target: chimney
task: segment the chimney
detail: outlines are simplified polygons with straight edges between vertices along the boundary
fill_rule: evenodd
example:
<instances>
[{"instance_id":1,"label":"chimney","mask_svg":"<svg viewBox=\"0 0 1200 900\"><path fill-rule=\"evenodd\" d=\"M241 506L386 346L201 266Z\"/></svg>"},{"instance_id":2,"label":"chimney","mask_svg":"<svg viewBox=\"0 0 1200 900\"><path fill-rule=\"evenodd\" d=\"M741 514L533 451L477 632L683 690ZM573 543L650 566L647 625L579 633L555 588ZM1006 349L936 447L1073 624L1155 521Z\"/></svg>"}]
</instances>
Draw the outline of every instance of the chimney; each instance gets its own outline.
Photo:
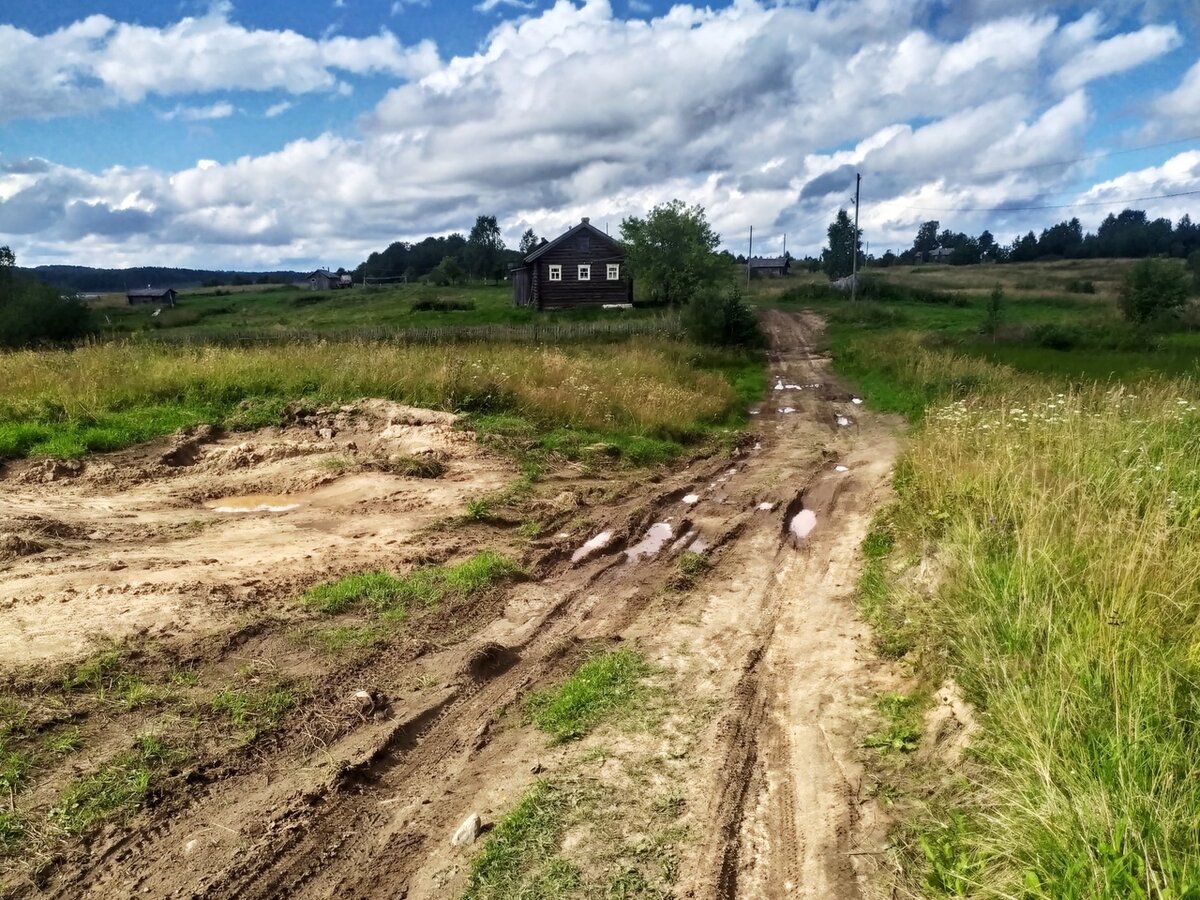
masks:
<instances>
[{"instance_id":1,"label":"chimney","mask_svg":"<svg viewBox=\"0 0 1200 900\"><path fill-rule=\"evenodd\" d=\"M582 223L586 225L590 223L590 218L588 217L583 217L582 219Z\"/></svg>"}]
</instances>

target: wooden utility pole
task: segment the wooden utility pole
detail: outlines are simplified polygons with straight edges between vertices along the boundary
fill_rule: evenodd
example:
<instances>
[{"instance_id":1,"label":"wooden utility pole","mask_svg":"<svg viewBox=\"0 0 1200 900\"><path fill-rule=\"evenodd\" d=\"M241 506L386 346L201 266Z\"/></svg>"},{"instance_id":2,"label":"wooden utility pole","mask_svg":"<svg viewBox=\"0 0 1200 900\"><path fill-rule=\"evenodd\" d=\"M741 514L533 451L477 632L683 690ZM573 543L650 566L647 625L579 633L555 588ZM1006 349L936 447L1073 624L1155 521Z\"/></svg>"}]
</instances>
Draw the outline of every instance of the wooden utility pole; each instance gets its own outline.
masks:
<instances>
[{"instance_id":1,"label":"wooden utility pole","mask_svg":"<svg viewBox=\"0 0 1200 900\"><path fill-rule=\"evenodd\" d=\"M753 226L750 226L749 250L748 253L746 267L747 271L746 282L748 291L750 287L752 253L753 247Z\"/></svg>"},{"instance_id":2,"label":"wooden utility pole","mask_svg":"<svg viewBox=\"0 0 1200 900\"><path fill-rule=\"evenodd\" d=\"M852 237L852 250L853 254L852 271L852 302L856 302L857 296L857 260L859 236L859 202L860 196L861 174L856 172L856 191L854 204L855 208L854 229Z\"/></svg>"}]
</instances>

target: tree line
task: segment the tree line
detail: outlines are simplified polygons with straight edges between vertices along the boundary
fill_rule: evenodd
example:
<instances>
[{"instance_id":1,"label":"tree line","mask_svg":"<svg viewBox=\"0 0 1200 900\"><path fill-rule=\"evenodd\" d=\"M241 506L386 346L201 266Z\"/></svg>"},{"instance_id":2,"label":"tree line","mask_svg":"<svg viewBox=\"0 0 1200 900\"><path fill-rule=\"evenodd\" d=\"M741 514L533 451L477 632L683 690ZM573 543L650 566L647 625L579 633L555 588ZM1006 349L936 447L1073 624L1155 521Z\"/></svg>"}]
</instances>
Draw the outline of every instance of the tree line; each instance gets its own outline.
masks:
<instances>
[{"instance_id":1,"label":"tree line","mask_svg":"<svg viewBox=\"0 0 1200 900\"><path fill-rule=\"evenodd\" d=\"M396 241L381 252L373 253L353 271L354 281L361 282L376 279L382 281L429 281L440 285L459 284L471 280L491 281L502 279L510 265L519 262L542 242L530 228L526 230L517 249L510 249L505 245L496 215L479 215L467 237L458 232L445 236L429 236L418 242Z\"/></svg>"}]
</instances>

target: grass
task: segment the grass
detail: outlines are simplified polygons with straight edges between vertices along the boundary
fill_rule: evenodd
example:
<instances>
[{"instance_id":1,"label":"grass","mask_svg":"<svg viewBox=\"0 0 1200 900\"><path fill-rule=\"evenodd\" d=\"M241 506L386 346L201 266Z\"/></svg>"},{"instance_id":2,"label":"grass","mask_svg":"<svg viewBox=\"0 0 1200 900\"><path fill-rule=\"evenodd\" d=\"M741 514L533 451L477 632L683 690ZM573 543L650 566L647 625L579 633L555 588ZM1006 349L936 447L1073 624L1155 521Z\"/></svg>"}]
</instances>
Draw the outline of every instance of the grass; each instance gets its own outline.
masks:
<instances>
[{"instance_id":1,"label":"grass","mask_svg":"<svg viewBox=\"0 0 1200 900\"><path fill-rule=\"evenodd\" d=\"M532 694L526 702L526 714L536 726L550 735L556 744L580 738L590 731L605 718L633 705L641 693L641 681L651 670L641 655L632 650L622 649L595 657L582 665L570 678L556 688Z\"/></svg>"},{"instance_id":2,"label":"grass","mask_svg":"<svg viewBox=\"0 0 1200 900\"><path fill-rule=\"evenodd\" d=\"M128 818L140 807L166 769L183 759L180 752L154 737L147 736L140 739L133 750L121 754L94 772L74 782L63 792L58 803L49 813L50 821L69 835L79 835L99 822L115 818Z\"/></svg>"},{"instance_id":3,"label":"grass","mask_svg":"<svg viewBox=\"0 0 1200 900\"><path fill-rule=\"evenodd\" d=\"M248 744L278 727L286 713L296 705L297 699L294 692L278 683L261 689L243 688L226 688L214 696L211 702L212 710L227 717L231 725L238 730L241 742Z\"/></svg>"},{"instance_id":4,"label":"grass","mask_svg":"<svg viewBox=\"0 0 1200 900\"><path fill-rule=\"evenodd\" d=\"M66 756L79 750L83 747L83 743L80 726L72 726L47 736L42 745L47 752L60 756Z\"/></svg>"},{"instance_id":5,"label":"grass","mask_svg":"<svg viewBox=\"0 0 1200 900\"><path fill-rule=\"evenodd\" d=\"M0 811L0 857L16 855L20 850L24 840L25 829L19 816L14 811Z\"/></svg>"},{"instance_id":6,"label":"grass","mask_svg":"<svg viewBox=\"0 0 1200 900\"><path fill-rule=\"evenodd\" d=\"M537 347L490 344L453 347L407 346L386 343L342 342L245 347L171 347L143 344L99 344L66 351L24 351L0 355L0 382L6 386L0 402L0 458L47 455L66 457L118 449L203 421L248 429L279 422L288 403L336 404L367 396L481 415L512 414L567 446L569 434L580 433L588 444L606 440L637 446L642 441L654 446L698 440L719 428L742 421L747 397L763 379L760 358L701 349L688 343L659 339L634 339L606 346Z\"/></svg>"},{"instance_id":7,"label":"grass","mask_svg":"<svg viewBox=\"0 0 1200 900\"><path fill-rule=\"evenodd\" d=\"M403 577L380 571L363 573L347 576L334 582L316 585L303 595L302 602L324 613L335 614L365 603L391 618L403 618L412 606L431 607L450 597L469 598L504 580L518 576L522 571L517 564L502 554L490 551L481 551L463 562L446 566L429 566L416 569Z\"/></svg>"},{"instance_id":8,"label":"grass","mask_svg":"<svg viewBox=\"0 0 1200 900\"><path fill-rule=\"evenodd\" d=\"M464 900L509 900L516 897L525 900L555 900L572 892L580 885L581 877L578 869L558 854L567 811L566 794L543 780L532 786L516 806L497 823L481 851L473 860Z\"/></svg>"},{"instance_id":9,"label":"grass","mask_svg":"<svg viewBox=\"0 0 1200 900\"><path fill-rule=\"evenodd\" d=\"M82 691L93 693L101 700L121 705L133 709L161 701L166 696L162 689L145 683L139 676L123 669L121 651L115 648L106 648L95 653L68 671L63 680L63 688L67 693Z\"/></svg>"},{"instance_id":10,"label":"grass","mask_svg":"<svg viewBox=\"0 0 1200 900\"><path fill-rule=\"evenodd\" d=\"M309 636L322 650L335 655L339 655L369 648L381 642L385 634L382 628L369 626L339 626L311 631Z\"/></svg>"}]
</instances>

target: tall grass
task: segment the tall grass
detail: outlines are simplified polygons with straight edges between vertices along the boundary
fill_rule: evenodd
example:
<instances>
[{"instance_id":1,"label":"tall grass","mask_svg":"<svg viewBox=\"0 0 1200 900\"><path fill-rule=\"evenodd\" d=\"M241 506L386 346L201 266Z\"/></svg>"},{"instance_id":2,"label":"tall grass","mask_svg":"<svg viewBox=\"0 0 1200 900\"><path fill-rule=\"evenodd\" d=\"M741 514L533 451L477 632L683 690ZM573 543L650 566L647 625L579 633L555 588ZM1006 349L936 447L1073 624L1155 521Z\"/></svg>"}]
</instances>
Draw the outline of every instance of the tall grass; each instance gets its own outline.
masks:
<instances>
[{"instance_id":1,"label":"tall grass","mask_svg":"<svg viewBox=\"0 0 1200 900\"><path fill-rule=\"evenodd\" d=\"M226 421L254 426L277 418L284 402L305 398L322 403L371 396L454 410L516 413L536 423L605 430L622 429L663 436L685 436L727 416L738 405L735 392L715 368L722 364L694 346L665 340L633 340L599 349L492 345L421 347L355 342L237 348L219 347L172 348L139 344L102 344L66 351L27 351L0 355L0 457L42 453L67 456L94 450L115 449L197 421Z\"/></svg>"},{"instance_id":2,"label":"tall grass","mask_svg":"<svg viewBox=\"0 0 1200 900\"><path fill-rule=\"evenodd\" d=\"M881 365L901 375L918 397L928 383L952 384L973 373L973 392L929 410L896 474L897 501L872 540L872 552L895 545L890 566L931 555L940 561L941 581L931 593L903 588L904 578L868 586L872 605L900 630L934 670L948 669L977 707L981 727L967 769L968 780L925 820L919 850L913 849L913 894L1029 898L1180 898L1200 896L1200 480L1200 387L1189 381L1140 382L1135 389L1092 384L1072 388L1016 376L1001 367L931 351L904 360L899 346Z\"/></svg>"}]
</instances>

